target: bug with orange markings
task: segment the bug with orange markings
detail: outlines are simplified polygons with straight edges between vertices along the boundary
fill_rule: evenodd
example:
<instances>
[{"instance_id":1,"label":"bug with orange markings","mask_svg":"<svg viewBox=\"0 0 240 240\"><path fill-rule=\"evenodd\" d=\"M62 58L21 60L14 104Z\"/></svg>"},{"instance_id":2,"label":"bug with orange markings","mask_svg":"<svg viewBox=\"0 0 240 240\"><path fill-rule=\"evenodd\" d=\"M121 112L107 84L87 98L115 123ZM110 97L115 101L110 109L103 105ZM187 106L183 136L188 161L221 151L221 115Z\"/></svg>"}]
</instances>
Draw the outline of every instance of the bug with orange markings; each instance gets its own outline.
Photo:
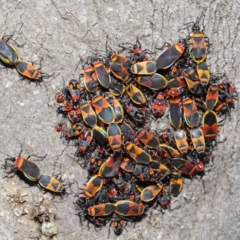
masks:
<instances>
[{"instance_id":1,"label":"bug with orange markings","mask_svg":"<svg viewBox=\"0 0 240 240\"><path fill-rule=\"evenodd\" d=\"M159 148L160 144L160 143L157 137L155 136L150 132L145 129L141 128L137 133L137 137L140 142L141 142L147 147L151 149L155 149Z\"/></svg>"},{"instance_id":2,"label":"bug with orange markings","mask_svg":"<svg viewBox=\"0 0 240 240\"><path fill-rule=\"evenodd\" d=\"M203 116L203 134L205 138L206 139L213 140L217 137L218 133L218 127L217 114L213 111L206 111Z\"/></svg>"},{"instance_id":3,"label":"bug with orange markings","mask_svg":"<svg viewBox=\"0 0 240 240\"><path fill-rule=\"evenodd\" d=\"M187 153L189 147L187 139L187 135L185 131L181 129L174 131L174 139L178 150L182 153Z\"/></svg>"},{"instance_id":4,"label":"bug with orange markings","mask_svg":"<svg viewBox=\"0 0 240 240\"><path fill-rule=\"evenodd\" d=\"M121 149L122 143L122 136L121 131L119 127L116 123L113 122L108 125L107 132L108 140L110 148L114 151L119 151Z\"/></svg>"},{"instance_id":5,"label":"bug with orange markings","mask_svg":"<svg viewBox=\"0 0 240 240\"><path fill-rule=\"evenodd\" d=\"M88 182L86 186L83 190L84 195L88 198L90 198L94 197L97 193L102 188L103 184L103 182L104 182L102 177L98 175L94 175Z\"/></svg>"},{"instance_id":6,"label":"bug with orange markings","mask_svg":"<svg viewBox=\"0 0 240 240\"><path fill-rule=\"evenodd\" d=\"M97 117L90 103L90 101L86 102L81 105L80 106L81 113L83 121L89 126L93 128L95 125L96 127L97 121Z\"/></svg>"},{"instance_id":7,"label":"bug with orange markings","mask_svg":"<svg viewBox=\"0 0 240 240\"><path fill-rule=\"evenodd\" d=\"M157 68L160 69L166 69L168 68L176 62L183 54L185 50L185 48L183 44L179 42L176 43L172 45L168 44L168 48L162 51L159 56L157 60Z\"/></svg>"},{"instance_id":8,"label":"bug with orange markings","mask_svg":"<svg viewBox=\"0 0 240 240\"><path fill-rule=\"evenodd\" d=\"M157 70L157 66L155 61L144 61L136 63L131 66L131 72L136 75L149 75L154 74Z\"/></svg>"},{"instance_id":9,"label":"bug with orange markings","mask_svg":"<svg viewBox=\"0 0 240 240\"><path fill-rule=\"evenodd\" d=\"M152 114L156 117L160 117L164 115L166 108L166 96L163 92L159 92L156 98L152 103L151 106Z\"/></svg>"},{"instance_id":10,"label":"bug with orange markings","mask_svg":"<svg viewBox=\"0 0 240 240\"><path fill-rule=\"evenodd\" d=\"M15 63L15 66L20 75L21 75L26 78L30 80L38 82L42 82L43 80L43 78L48 78L52 76L54 74L50 75L46 73L41 72L40 69L36 68L35 66L30 63L23 60L20 60Z\"/></svg>"},{"instance_id":11,"label":"bug with orange markings","mask_svg":"<svg viewBox=\"0 0 240 240\"><path fill-rule=\"evenodd\" d=\"M190 129L190 136L194 149L199 153L200 153L204 152L206 148L205 139L204 133L201 128L197 127Z\"/></svg>"},{"instance_id":12,"label":"bug with orange markings","mask_svg":"<svg viewBox=\"0 0 240 240\"><path fill-rule=\"evenodd\" d=\"M106 124L110 124L110 123L114 122L115 118L115 116L114 111L112 107L104 97L100 95L93 97L91 101L91 104L95 111L97 116L102 122Z\"/></svg>"},{"instance_id":13,"label":"bug with orange markings","mask_svg":"<svg viewBox=\"0 0 240 240\"><path fill-rule=\"evenodd\" d=\"M205 30L200 30L199 22L204 15L203 12L200 17L198 17L196 21L193 25L192 28L192 32L188 38L189 42L189 53L192 60L198 64L202 62L206 59L208 51L207 47L209 44L209 42L208 37L205 36L204 31Z\"/></svg>"},{"instance_id":14,"label":"bug with orange markings","mask_svg":"<svg viewBox=\"0 0 240 240\"><path fill-rule=\"evenodd\" d=\"M7 170L8 167L10 167L10 171L7 171L5 172L8 174L7 177L12 177L15 173L18 170L22 172L30 181L38 181L38 180L41 176L41 172L39 167L33 162L28 159L32 156L34 156L40 158L42 161L46 156L46 155L42 157L31 155L26 158L25 158L21 156L22 150L21 150L18 157L11 157L4 159L5 163L4 167L6 171ZM10 160L11 164L7 164Z\"/></svg>"}]
</instances>

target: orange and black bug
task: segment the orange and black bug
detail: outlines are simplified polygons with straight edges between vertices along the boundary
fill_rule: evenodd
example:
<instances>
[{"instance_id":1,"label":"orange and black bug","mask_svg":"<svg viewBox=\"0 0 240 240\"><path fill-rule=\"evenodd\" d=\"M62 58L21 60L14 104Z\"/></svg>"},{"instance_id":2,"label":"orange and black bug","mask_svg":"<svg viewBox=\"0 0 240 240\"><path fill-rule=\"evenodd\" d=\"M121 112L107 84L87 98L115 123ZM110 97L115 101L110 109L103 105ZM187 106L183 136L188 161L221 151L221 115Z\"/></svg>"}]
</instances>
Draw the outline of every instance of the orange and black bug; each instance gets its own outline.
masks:
<instances>
[{"instance_id":1,"label":"orange and black bug","mask_svg":"<svg viewBox=\"0 0 240 240\"><path fill-rule=\"evenodd\" d=\"M135 44L127 43L123 43L120 45L118 46L120 47L124 50L130 50L127 52L132 54L131 58L133 61L135 63L149 60L149 58L148 54L154 53L147 49L142 50L140 40L139 42L139 37L137 37L136 42ZM129 45L129 47L125 46L128 45Z\"/></svg>"},{"instance_id":2,"label":"orange and black bug","mask_svg":"<svg viewBox=\"0 0 240 240\"><path fill-rule=\"evenodd\" d=\"M7 43L12 36L4 36L0 41L0 58L2 62L8 65L10 65L12 66L17 63L20 59L20 57L18 51L15 47L10 44Z\"/></svg>"},{"instance_id":3,"label":"orange and black bug","mask_svg":"<svg viewBox=\"0 0 240 240\"><path fill-rule=\"evenodd\" d=\"M177 77L172 79L168 81L167 86L167 87L171 89L172 88L185 88L187 86L186 83L186 82L183 76L179 76L181 77Z\"/></svg>"},{"instance_id":4,"label":"orange and black bug","mask_svg":"<svg viewBox=\"0 0 240 240\"><path fill-rule=\"evenodd\" d=\"M107 71L103 63L104 62L99 61L97 61L93 63L93 67L95 71L96 75L97 78L101 86L102 86L107 89L109 88L111 79L108 72Z\"/></svg>"},{"instance_id":5,"label":"orange and black bug","mask_svg":"<svg viewBox=\"0 0 240 240\"><path fill-rule=\"evenodd\" d=\"M56 94L55 98L57 103L63 103L66 99L66 95L62 93L60 93L60 92Z\"/></svg>"},{"instance_id":6,"label":"orange and black bug","mask_svg":"<svg viewBox=\"0 0 240 240\"><path fill-rule=\"evenodd\" d=\"M201 80L195 81L193 81L189 78L185 78L188 90L195 95L201 96L203 92L204 88L200 81Z\"/></svg>"},{"instance_id":7,"label":"orange and black bug","mask_svg":"<svg viewBox=\"0 0 240 240\"><path fill-rule=\"evenodd\" d=\"M121 82L113 77L114 76L110 76L111 78L111 82L109 87L109 91L115 96L121 96L125 91L125 86L121 83L123 82Z\"/></svg>"},{"instance_id":8,"label":"orange and black bug","mask_svg":"<svg viewBox=\"0 0 240 240\"><path fill-rule=\"evenodd\" d=\"M217 84L211 84L208 89L208 91L206 97L206 106L207 110L212 111L217 103L218 101L219 88Z\"/></svg>"},{"instance_id":9,"label":"orange and black bug","mask_svg":"<svg viewBox=\"0 0 240 240\"><path fill-rule=\"evenodd\" d=\"M157 68L160 69L166 69L170 67L173 64L181 57L184 52L185 48L181 43L178 42L174 44L169 46L169 47L162 52L160 54L157 60Z\"/></svg>"},{"instance_id":10,"label":"orange and black bug","mask_svg":"<svg viewBox=\"0 0 240 240\"><path fill-rule=\"evenodd\" d=\"M5 170L9 167L11 168L10 171L6 171L8 174L13 173L12 175L8 175L8 177L11 177L16 173L14 172L18 170L21 171L29 180L34 181L38 181L38 180L41 176L41 172L38 166L33 162L28 159L32 156L33 156L43 159L47 156L46 155L42 157L37 156L33 155L28 156L28 158L25 158L21 157L21 154L22 150L21 150L18 157L14 158L15 157L10 157L5 159ZM9 165L8 162L9 161L13 162L13 164Z\"/></svg>"},{"instance_id":11,"label":"orange and black bug","mask_svg":"<svg viewBox=\"0 0 240 240\"><path fill-rule=\"evenodd\" d=\"M84 103L80 106L82 117L84 122L91 127L94 127L97 123L97 118L95 113L90 104L90 102L86 102Z\"/></svg>"},{"instance_id":12,"label":"orange and black bug","mask_svg":"<svg viewBox=\"0 0 240 240\"><path fill-rule=\"evenodd\" d=\"M130 74L127 68L126 68L122 65L118 63L114 62L111 62L110 64L110 68L111 72L113 75L115 77L120 80L124 83L128 81L130 78Z\"/></svg>"},{"instance_id":13,"label":"orange and black bug","mask_svg":"<svg viewBox=\"0 0 240 240\"><path fill-rule=\"evenodd\" d=\"M111 179L111 180L118 189L122 192L124 192L126 189L128 185L128 184L123 178L123 176L121 172L119 172L117 176Z\"/></svg>"},{"instance_id":14,"label":"orange and black bug","mask_svg":"<svg viewBox=\"0 0 240 240\"><path fill-rule=\"evenodd\" d=\"M121 148L122 142L121 131L119 127L116 123L110 123L107 129L107 134L110 148L114 151L122 149Z\"/></svg>"},{"instance_id":15,"label":"orange and black bug","mask_svg":"<svg viewBox=\"0 0 240 240\"><path fill-rule=\"evenodd\" d=\"M115 117L115 122L118 123L122 122L124 117L124 111L122 106L116 98L111 94L109 93L105 95L105 98L112 107L114 111Z\"/></svg>"},{"instance_id":16,"label":"orange and black bug","mask_svg":"<svg viewBox=\"0 0 240 240\"><path fill-rule=\"evenodd\" d=\"M92 153L88 163L88 170L90 173L94 173L98 172L98 171L101 166L103 162L104 157L105 153L104 155L104 150L102 149L98 146L99 147L96 147L93 153Z\"/></svg>"},{"instance_id":17,"label":"orange and black bug","mask_svg":"<svg viewBox=\"0 0 240 240\"><path fill-rule=\"evenodd\" d=\"M196 72L193 68L189 67L187 68L183 71L183 75L186 81L189 80L194 82L199 81L199 78Z\"/></svg>"},{"instance_id":18,"label":"orange and black bug","mask_svg":"<svg viewBox=\"0 0 240 240\"><path fill-rule=\"evenodd\" d=\"M154 169L147 167L149 166L138 164L140 165L136 165L134 169L133 174L138 181L143 182L154 182L159 181L162 176L162 174L160 170L158 169Z\"/></svg>"},{"instance_id":19,"label":"orange and black bug","mask_svg":"<svg viewBox=\"0 0 240 240\"><path fill-rule=\"evenodd\" d=\"M94 69L93 66L89 65L85 66L83 66L83 72L82 77L83 75L83 80L84 86L87 92L94 93L96 92L99 86L99 82L98 82L96 74Z\"/></svg>"},{"instance_id":20,"label":"orange and black bug","mask_svg":"<svg viewBox=\"0 0 240 240\"><path fill-rule=\"evenodd\" d=\"M78 137L77 142L77 155L80 152L85 152L92 141L93 135L93 134L92 130L88 128L84 128L83 130Z\"/></svg>"},{"instance_id":21,"label":"orange and black bug","mask_svg":"<svg viewBox=\"0 0 240 240\"><path fill-rule=\"evenodd\" d=\"M110 155L107 160L103 163L99 170L99 175L100 175L104 178L111 178L117 176L121 162L121 158L116 158L112 155Z\"/></svg>"},{"instance_id":22,"label":"orange and black bug","mask_svg":"<svg viewBox=\"0 0 240 240\"><path fill-rule=\"evenodd\" d=\"M180 156L180 153L174 148L168 145L164 144L160 144L160 148L156 150L161 154L159 155L164 155L161 157L175 157Z\"/></svg>"},{"instance_id":23,"label":"orange and black bug","mask_svg":"<svg viewBox=\"0 0 240 240\"><path fill-rule=\"evenodd\" d=\"M155 61L142 61L144 62L139 62L132 65L131 67L131 71L133 74L140 75L149 75L154 74L157 70L157 66Z\"/></svg>"},{"instance_id":24,"label":"orange and black bug","mask_svg":"<svg viewBox=\"0 0 240 240\"><path fill-rule=\"evenodd\" d=\"M160 144L160 143L157 137L155 136L150 132L144 129L140 129L137 134L137 137L140 142L141 142L147 147L151 149L155 149L159 148Z\"/></svg>"},{"instance_id":25,"label":"orange and black bug","mask_svg":"<svg viewBox=\"0 0 240 240\"><path fill-rule=\"evenodd\" d=\"M125 145L125 149L126 151L132 159L134 159L137 163L142 164L148 164L152 159L150 155L142 149L136 145L130 142L129 142Z\"/></svg>"},{"instance_id":26,"label":"orange and black bug","mask_svg":"<svg viewBox=\"0 0 240 240\"><path fill-rule=\"evenodd\" d=\"M115 120L115 115L112 107L111 106L103 96L99 95L91 99L91 104L95 110L96 113L98 117L103 123L108 124L109 124Z\"/></svg>"},{"instance_id":27,"label":"orange and black bug","mask_svg":"<svg viewBox=\"0 0 240 240\"><path fill-rule=\"evenodd\" d=\"M38 181L39 185L44 188L55 193L57 193L61 194L61 195L65 193L65 188L64 188L62 183L58 180L55 178L51 176L45 175L41 175L40 179Z\"/></svg>"},{"instance_id":28,"label":"orange and black bug","mask_svg":"<svg viewBox=\"0 0 240 240\"><path fill-rule=\"evenodd\" d=\"M121 216L131 217L136 216L141 216L143 214L144 210L144 205L141 203L136 203L132 201L128 200L122 200L115 203L116 210L115 208L115 213L119 214Z\"/></svg>"},{"instance_id":29,"label":"orange and black bug","mask_svg":"<svg viewBox=\"0 0 240 240\"><path fill-rule=\"evenodd\" d=\"M196 69L199 79L203 85L204 83L205 85L209 83L210 77L210 71L208 69L208 65L207 67L206 61L205 61L198 63L196 67Z\"/></svg>"},{"instance_id":30,"label":"orange and black bug","mask_svg":"<svg viewBox=\"0 0 240 240\"><path fill-rule=\"evenodd\" d=\"M113 53L111 56L111 62L117 63L118 64L122 66L127 69L129 69L130 68L132 64L131 60L120 54Z\"/></svg>"},{"instance_id":31,"label":"orange and black bug","mask_svg":"<svg viewBox=\"0 0 240 240\"><path fill-rule=\"evenodd\" d=\"M175 170L177 170L183 174L190 177L194 176L195 174L199 172L203 172L204 170L204 165L202 161L199 161L199 162L195 164L187 161L185 159L179 158L174 158L170 161Z\"/></svg>"},{"instance_id":32,"label":"orange and black bug","mask_svg":"<svg viewBox=\"0 0 240 240\"><path fill-rule=\"evenodd\" d=\"M172 196L176 196L181 192L183 185L182 177L176 172L172 172L172 176L170 180L170 191Z\"/></svg>"},{"instance_id":33,"label":"orange and black bug","mask_svg":"<svg viewBox=\"0 0 240 240\"><path fill-rule=\"evenodd\" d=\"M170 99L169 100L169 119L170 123L175 129L179 129L181 127L182 123L182 112L180 104L180 97L178 95L178 90L176 90L172 89L168 91L168 95L170 95L171 97ZM176 97L173 97L172 96L174 96L175 93Z\"/></svg>"},{"instance_id":34,"label":"orange and black bug","mask_svg":"<svg viewBox=\"0 0 240 240\"><path fill-rule=\"evenodd\" d=\"M126 86L126 91L131 100L136 104L140 105L144 105L146 103L146 99L144 95L137 87L132 84L130 84Z\"/></svg>"},{"instance_id":35,"label":"orange and black bug","mask_svg":"<svg viewBox=\"0 0 240 240\"><path fill-rule=\"evenodd\" d=\"M147 88L154 90L159 90L164 89L167 85L167 80L164 76L157 73L152 74L154 75L149 75L135 76L134 79L137 83Z\"/></svg>"},{"instance_id":36,"label":"orange and black bug","mask_svg":"<svg viewBox=\"0 0 240 240\"><path fill-rule=\"evenodd\" d=\"M88 214L93 217L105 216L109 215L114 212L116 208L114 204L112 203L104 203L96 205L95 205L91 207L88 208Z\"/></svg>"},{"instance_id":37,"label":"orange and black bug","mask_svg":"<svg viewBox=\"0 0 240 240\"><path fill-rule=\"evenodd\" d=\"M206 59L208 51L207 52L207 47L208 39L204 34L203 30L201 31L200 29L199 22L201 18L202 16L203 18L203 13L196 21L193 25L192 28L192 32L188 38L189 40L189 53L192 60L197 63L201 63L202 62Z\"/></svg>"},{"instance_id":38,"label":"orange and black bug","mask_svg":"<svg viewBox=\"0 0 240 240\"><path fill-rule=\"evenodd\" d=\"M152 103L151 106L152 114L156 117L162 117L160 116L164 115L166 108L166 97L165 93L161 92L159 92L156 98Z\"/></svg>"},{"instance_id":39,"label":"orange and black bug","mask_svg":"<svg viewBox=\"0 0 240 240\"><path fill-rule=\"evenodd\" d=\"M71 97L72 102L75 103L79 103L80 99L81 91L80 83L77 80L73 79L71 80L70 80L68 85L66 89L68 90L69 94Z\"/></svg>"},{"instance_id":40,"label":"orange and black bug","mask_svg":"<svg viewBox=\"0 0 240 240\"><path fill-rule=\"evenodd\" d=\"M132 160L131 160L128 158L124 158L121 163L120 166L120 168L127 172L128 172L132 173L135 167L135 165Z\"/></svg>"},{"instance_id":41,"label":"orange and black bug","mask_svg":"<svg viewBox=\"0 0 240 240\"><path fill-rule=\"evenodd\" d=\"M198 126L200 121L200 117L198 111L198 110L194 101L188 97L186 99L185 97L182 101L183 110L185 123L191 128L196 127Z\"/></svg>"},{"instance_id":42,"label":"orange and black bug","mask_svg":"<svg viewBox=\"0 0 240 240\"><path fill-rule=\"evenodd\" d=\"M210 139L212 140L216 138L218 133L218 127L217 116L215 112L213 111L206 111L203 116L203 134L205 138L206 139Z\"/></svg>"},{"instance_id":43,"label":"orange and black bug","mask_svg":"<svg viewBox=\"0 0 240 240\"><path fill-rule=\"evenodd\" d=\"M170 202L170 198L169 193L166 192L165 189L163 189L160 194L157 198L157 201L159 204L163 209L167 209L169 206Z\"/></svg>"},{"instance_id":44,"label":"orange and black bug","mask_svg":"<svg viewBox=\"0 0 240 240\"><path fill-rule=\"evenodd\" d=\"M40 72L40 70L30 63L27 62L22 60L20 60L16 62L15 65L16 68L19 73L20 74L24 77L30 80L41 82L42 81L44 77L49 77L51 76L46 73Z\"/></svg>"},{"instance_id":45,"label":"orange and black bug","mask_svg":"<svg viewBox=\"0 0 240 240\"><path fill-rule=\"evenodd\" d=\"M164 186L160 183L156 183L155 185L150 185L143 189L140 196L141 200L141 201L145 202L149 202L153 200L154 200L155 196L156 198L157 196L161 191L163 187Z\"/></svg>"},{"instance_id":46,"label":"orange and black bug","mask_svg":"<svg viewBox=\"0 0 240 240\"><path fill-rule=\"evenodd\" d=\"M60 113L60 112L65 113L70 111L73 110L74 106L72 102L67 102L63 105L58 107L57 112Z\"/></svg>"},{"instance_id":47,"label":"orange and black bug","mask_svg":"<svg viewBox=\"0 0 240 240\"><path fill-rule=\"evenodd\" d=\"M204 152L206 147L205 143L204 134L201 128L197 127L194 128L190 130L190 135L193 146L195 150L199 153Z\"/></svg>"},{"instance_id":48,"label":"orange and black bug","mask_svg":"<svg viewBox=\"0 0 240 240\"><path fill-rule=\"evenodd\" d=\"M145 123L146 119L146 110L145 106L144 108L137 107L130 103L129 104L125 103L127 104L124 104L124 108L128 115L134 119L137 123L141 124Z\"/></svg>"},{"instance_id":49,"label":"orange and black bug","mask_svg":"<svg viewBox=\"0 0 240 240\"><path fill-rule=\"evenodd\" d=\"M88 198L91 198L95 196L98 191L102 188L103 184L103 178L101 176L95 175L88 181L88 182L86 186L83 191L84 195Z\"/></svg>"},{"instance_id":50,"label":"orange and black bug","mask_svg":"<svg viewBox=\"0 0 240 240\"><path fill-rule=\"evenodd\" d=\"M76 124L73 124L69 130L65 132L65 137L68 141L69 140L73 138L76 138L77 137L81 134L85 127L83 124L79 123L74 123Z\"/></svg>"},{"instance_id":51,"label":"orange and black bug","mask_svg":"<svg viewBox=\"0 0 240 240\"><path fill-rule=\"evenodd\" d=\"M174 132L174 138L176 145L178 149L181 153L186 153L188 150L189 144L188 146L187 136L184 130L180 129Z\"/></svg>"},{"instance_id":52,"label":"orange and black bug","mask_svg":"<svg viewBox=\"0 0 240 240\"><path fill-rule=\"evenodd\" d=\"M135 130L126 122L125 121L121 124L120 128L122 133L123 133L124 137L124 141L127 142L131 142L137 144L138 142L137 134Z\"/></svg>"},{"instance_id":53,"label":"orange and black bug","mask_svg":"<svg viewBox=\"0 0 240 240\"><path fill-rule=\"evenodd\" d=\"M122 218L116 214L114 213L111 220L112 225L114 232L116 235L120 235L123 231L124 228L126 224Z\"/></svg>"},{"instance_id":54,"label":"orange and black bug","mask_svg":"<svg viewBox=\"0 0 240 240\"><path fill-rule=\"evenodd\" d=\"M80 122L82 114L81 109L79 108L75 108L68 112L68 117L71 123L76 123Z\"/></svg>"},{"instance_id":55,"label":"orange and black bug","mask_svg":"<svg viewBox=\"0 0 240 240\"><path fill-rule=\"evenodd\" d=\"M100 127L96 125L96 127L95 125L92 129L94 139L100 144L104 146L105 146L105 145L107 142L107 133L104 128Z\"/></svg>"},{"instance_id":56,"label":"orange and black bug","mask_svg":"<svg viewBox=\"0 0 240 240\"><path fill-rule=\"evenodd\" d=\"M149 166L151 169L160 170L162 176L166 176L166 175L171 173L170 169L160 162L158 161L154 161L154 160L150 162L149 161Z\"/></svg>"}]
</instances>

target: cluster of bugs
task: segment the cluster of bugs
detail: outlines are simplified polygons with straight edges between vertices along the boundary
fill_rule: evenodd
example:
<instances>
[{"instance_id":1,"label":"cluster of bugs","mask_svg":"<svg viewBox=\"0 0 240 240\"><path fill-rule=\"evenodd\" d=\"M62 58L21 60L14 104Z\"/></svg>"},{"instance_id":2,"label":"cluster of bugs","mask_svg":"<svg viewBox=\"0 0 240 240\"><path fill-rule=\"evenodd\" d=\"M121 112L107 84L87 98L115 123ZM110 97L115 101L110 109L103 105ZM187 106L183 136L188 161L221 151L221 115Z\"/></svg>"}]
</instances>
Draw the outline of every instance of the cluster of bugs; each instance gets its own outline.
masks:
<instances>
[{"instance_id":1,"label":"cluster of bugs","mask_svg":"<svg viewBox=\"0 0 240 240\"><path fill-rule=\"evenodd\" d=\"M12 39L13 35L5 35L0 41L0 58L1 62L4 66L11 67L15 67L18 72L22 77L34 82L38 83L43 81L43 77L49 77L51 76L46 73L41 72L40 69L36 68L33 64L26 61L21 58L18 50L17 47L9 43L10 40L14 42L18 47L21 47L21 45L17 44L15 40Z\"/></svg>"},{"instance_id":2,"label":"cluster of bugs","mask_svg":"<svg viewBox=\"0 0 240 240\"><path fill-rule=\"evenodd\" d=\"M48 191L53 192L53 193L62 195L66 194L65 188L60 180L55 177L48 175L43 175L41 172L40 168L34 162L30 160L31 157L35 157L41 160L45 159L46 155L42 157L34 155L31 155L26 158L25 158L21 156L22 151L22 149L17 157L9 157L5 159L4 169L7 174L6 177L13 177L17 170L18 171L24 175L28 181L32 183L36 183L45 190Z\"/></svg>"},{"instance_id":3,"label":"cluster of bugs","mask_svg":"<svg viewBox=\"0 0 240 240\"><path fill-rule=\"evenodd\" d=\"M214 74L210 72L206 61L210 46L209 41L200 25L201 15L191 26L191 32L186 38L178 40L175 44L164 44L161 52L155 60L154 53L148 49L142 49L139 38L133 43L123 43L117 46L121 49L117 52L106 44L105 54L89 56L82 65L83 70L79 80L72 79L56 95L55 99L59 105L57 111L64 118L55 128L67 142L76 146L75 155L78 159L81 166L87 170L89 174L86 184L82 189L76 201L76 206L80 219L84 218L97 227L104 226L110 222L116 235L121 234L127 223L139 221L150 207L159 205L162 210L170 209L171 198L177 196L183 188L183 178L192 178L197 175L203 175L207 164L212 160L212 151L217 142L220 127L234 108L234 102L238 97L235 87L227 78L225 74ZM22 158L20 153L18 157L5 159L5 171L10 167L9 175L18 170L30 181L37 183L42 187L55 193L64 194L65 190L62 183L54 177L42 174L38 166L27 158ZM30 63L22 60L16 47L8 43L12 36L4 36L0 42L0 60L6 65L15 67L22 76L37 82L42 80L44 74ZM169 127L160 131L150 129L156 118L168 117Z\"/></svg>"},{"instance_id":4,"label":"cluster of bugs","mask_svg":"<svg viewBox=\"0 0 240 240\"><path fill-rule=\"evenodd\" d=\"M118 46L126 55L113 51L108 45L104 56L89 56L83 66L83 72L80 76L84 86L78 80L70 80L67 86L56 94L56 100L59 105L57 112L62 114L65 119L69 119L72 126L64 131L61 124L56 128L68 142L72 141L77 147L75 155L79 158L81 165L89 171L89 178L76 203L80 219L84 218L96 226L102 226L111 221L114 231L117 235L121 234L127 222L139 220L150 206L159 204L162 209L170 208L171 198L176 196L181 192L183 185L183 177L191 178L197 175L204 175L205 165L212 161L212 150L217 141L219 128L234 108L234 101L237 97L236 89L224 74L210 74L206 60L210 45L208 39L200 28L198 19L191 27L192 33L184 39L172 44L165 44L162 51L155 60L151 57L152 53L149 49L142 50L140 41L138 37L135 44L125 43ZM150 127L153 119L160 118L167 115L170 127L159 132L151 131Z\"/></svg>"}]
</instances>

